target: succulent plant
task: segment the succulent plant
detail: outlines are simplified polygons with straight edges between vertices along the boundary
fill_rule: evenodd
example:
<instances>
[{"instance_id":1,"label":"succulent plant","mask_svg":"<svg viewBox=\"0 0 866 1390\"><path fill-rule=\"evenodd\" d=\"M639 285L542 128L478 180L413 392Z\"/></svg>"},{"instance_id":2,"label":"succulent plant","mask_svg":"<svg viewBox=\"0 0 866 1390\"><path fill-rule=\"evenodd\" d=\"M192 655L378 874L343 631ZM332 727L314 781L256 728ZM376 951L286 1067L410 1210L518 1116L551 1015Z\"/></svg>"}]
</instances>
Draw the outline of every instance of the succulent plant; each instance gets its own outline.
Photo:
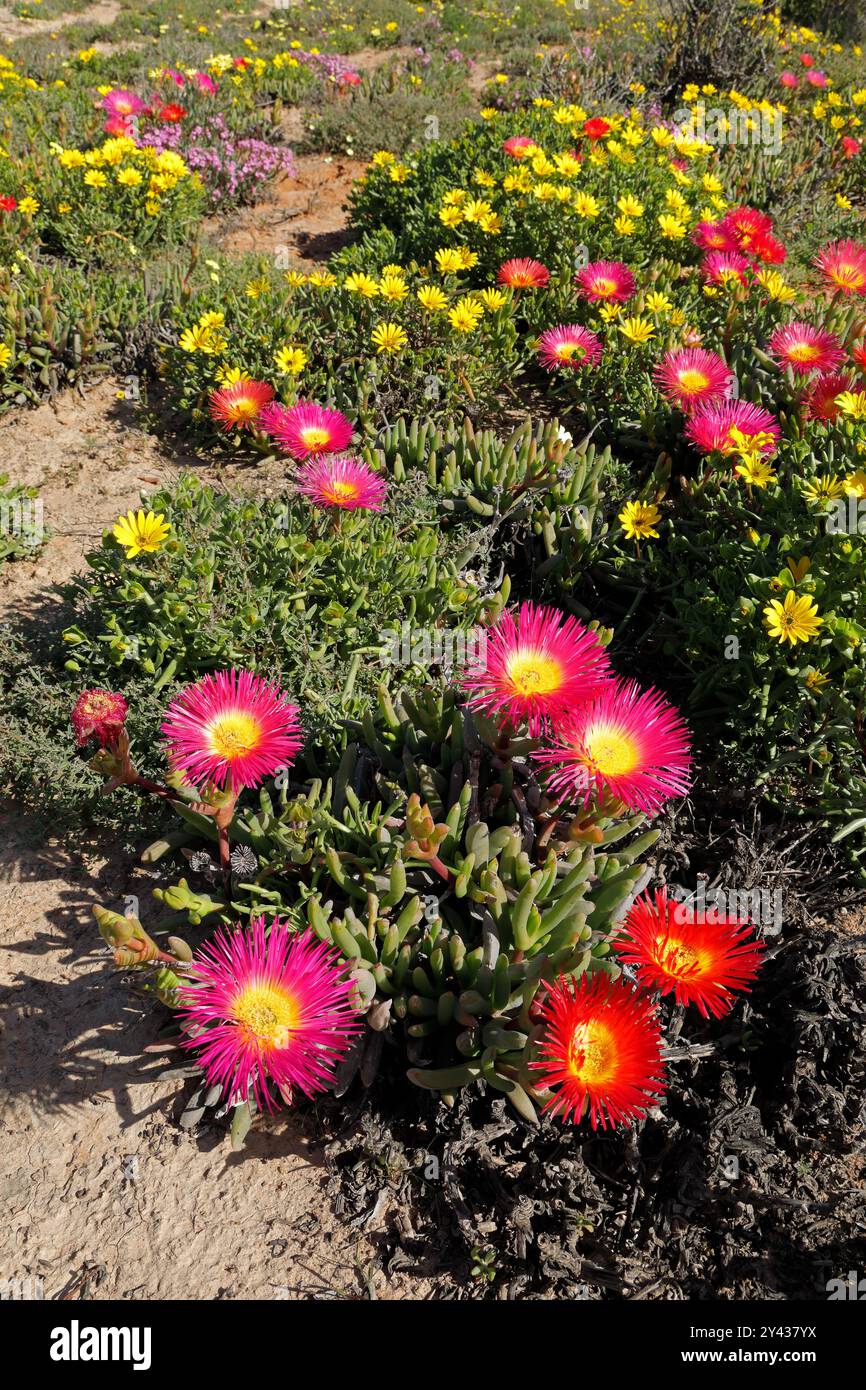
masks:
<instances>
[{"instance_id":1,"label":"succulent plant","mask_svg":"<svg viewBox=\"0 0 866 1390\"><path fill-rule=\"evenodd\" d=\"M350 964L358 1008L365 1010L370 1030L343 1069L342 1086L358 1068L368 1080L385 1031L404 1043L412 1082L450 1098L459 1087L480 1079L505 1094L527 1120L535 1117L529 1072L536 996L555 977L616 968L608 959L611 931L647 878L640 857L656 839L656 831L639 831L643 816L623 816L614 804L586 812L552 803L536 779L529 739L510 739L443 689L393 701L384 687L379 689L379 716L349 726L347 744L337 767L299 787L280 777L282 785L260 791L258 808L237 811L229 837L257 859L257 873L233 884L231 902L194 890L185 878L155 894L175 914L163 929L185 919L195 927L261 914L287 916L338 949ZM192 840L215 835L213 823L179 799L175 804ZM144 857L151 864L178 847L179 835L151 845Z\"/></svg>"}]
</instances>

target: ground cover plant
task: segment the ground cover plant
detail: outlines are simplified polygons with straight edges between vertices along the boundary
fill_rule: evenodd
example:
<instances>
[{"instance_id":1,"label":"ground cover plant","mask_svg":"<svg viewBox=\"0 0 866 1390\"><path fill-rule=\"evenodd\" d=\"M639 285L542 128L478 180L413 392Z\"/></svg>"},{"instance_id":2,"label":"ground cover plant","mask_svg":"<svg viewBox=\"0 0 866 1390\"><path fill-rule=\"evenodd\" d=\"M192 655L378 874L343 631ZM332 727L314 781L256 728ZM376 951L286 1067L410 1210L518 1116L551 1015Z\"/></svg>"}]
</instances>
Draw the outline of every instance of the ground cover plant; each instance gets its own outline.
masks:
<instances>
[{"instance_id":1,"label":"ground cover plant","mask_svg":"<svg viewBox=\"0 0 866 1390\"><path fill-rule=\"evenodd\" d=\"M447 1229L446 1275L468 1269L476 1294L624 1297L643 1233L653 1224L677 1245L647 1258L658 1287L697 1297L753 1296L762 1241L785 1296L803 1296L812 1274L784 1264L790 1238L812 1259L819 1239L802 1212L769 1218L758 1196L780 1205L825 1129L841 1165L863 1102L854 955L809 926L834 895L799 881L818 863L857 905L866 885L866 83L855 14L823 18L820 6L674 0L611 0L592 13L554 0L470 6L373 0L258 10L123 4L105 33L78 11L0 57L0 403L8 429L36 403L106 382L150 436L130 494L106 525L98 489L76 562L40 593L38 623L11 619L0 632L0 788L79 849L112 833L148 885L145 900L94 884L90 906L110 963L100 987L144 1001L183 1131L228 1133L236 1151L272 1130L276 1112L314 1116L328 1133L332 1193L360 1221L402 1183L413 1146L457 1163L475 1185L470 1211L452 1183L417 1225L430 1249ZM10 458L0 479L0 574L8 583L52 554L53 522ZM300 254L297 218L336 240L331 255ZM750 1174L743 1228L730 1215L742 1171L718 1173L731 1152ZM343 179L344 217L315 223L330 180ZM490 1173L503 1163L520 1175L513 1204ZM832 1212L848 1190L834 1165Z\"/></svg>"}]
</instances>

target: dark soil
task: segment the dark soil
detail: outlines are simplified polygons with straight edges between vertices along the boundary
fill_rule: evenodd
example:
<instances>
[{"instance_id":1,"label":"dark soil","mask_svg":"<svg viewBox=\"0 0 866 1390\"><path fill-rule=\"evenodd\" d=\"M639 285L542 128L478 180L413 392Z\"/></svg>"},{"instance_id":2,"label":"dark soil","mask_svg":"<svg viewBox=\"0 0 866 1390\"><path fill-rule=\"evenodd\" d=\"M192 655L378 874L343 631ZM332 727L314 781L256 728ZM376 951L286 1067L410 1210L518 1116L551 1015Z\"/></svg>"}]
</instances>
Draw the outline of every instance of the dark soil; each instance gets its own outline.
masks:
<instances>
[{"instance_id":1,"label":"dark soil","mask_svg":"<svg viewBox=\"0 0 866 1390\"><path fill-rule=\"evenodd\" d=\"M604 1132L547 1121L533 1130L491 1093L467 1088L450 1111L426 1093L405 1088L399 1048L386 1049L385 1063L371 1088L319 1108L328 1143L329 1189L339 1215L374 1241L385 1273L410 1272L433 1279L437 1298L679 1299L826 1300L827 1282L866 1265L866 1053L866 934L832 929L822 918L844 903L831 851L817 852L800 826L760 825L700 828L701 861L690 865L687 818L679 817L675 838L679 862L663 849L670 880L705 870L711 881L782 888L785 906L782 934L768 937L768 955L754 992L723 1019L705 1024L695 1012L666 1011L670 1046L668 1090L660 1106L631 1131Z\"/></svg>"}]
</instances>

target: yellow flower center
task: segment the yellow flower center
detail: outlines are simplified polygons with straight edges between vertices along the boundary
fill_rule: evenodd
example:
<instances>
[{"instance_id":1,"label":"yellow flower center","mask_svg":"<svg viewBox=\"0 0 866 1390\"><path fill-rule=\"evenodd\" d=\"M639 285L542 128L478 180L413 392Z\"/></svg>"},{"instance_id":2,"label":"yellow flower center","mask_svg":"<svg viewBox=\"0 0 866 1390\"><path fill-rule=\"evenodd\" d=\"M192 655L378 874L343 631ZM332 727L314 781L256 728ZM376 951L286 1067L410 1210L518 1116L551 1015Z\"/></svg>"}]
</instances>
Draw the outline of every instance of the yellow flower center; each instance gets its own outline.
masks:
<instances>
[{"instance_id":1,"label":"yellow flower center","mask_svg":"<svg viewBox=\"0 0 866 1390\"><path fill-rule=\"evenodd\" d=\"M261 741L261 728L257 721L246 713L238 711L220 715L210 726L207 732L207 736L211 752L226 760L231 762L255 749Z\"/></svg>"},{"instance_id":2,"label":"yellow flower center","mask_svg":"<svg viewBox=\"0 0 866 1390\"><path fill-rule=\"evenodd\" d=\"M306 448L313 450L320 449L328 445L330 441L330 435L328 430L320 426L308 426L301 431L301 438Z\"/></svg>"},{"instance_id":3,"label":"yellow flower center","mask_svg":"<svg viewBox=\"0 0 866 1390\"><path fill-rule=\"evenodd\" d=\"M348 480L331 479L322 488L323 495L327 500L335 504L339 504L345 501L354 500L359 494L359 488L357 484Z\"/></svg>"},{"instance_id":4,"label":"yellow flower center","mask_svg":"<svg viewBox=\"0 0 866 1390\"><path fill-rule=\"evenodd\" d=\"M656 958L668 974L681 977L693 973L700 961L699 953L689 946L679 941L675 941L663 935L659 935L655 940Z\"/></svg>"},{"instance_id":5,"label":"yellow flower center","mask_svg":"<svg viewBox=\"0 0 866 1390\"><path fill-rule=\"evenodd\" d=\"M600 1086L607 1082L617 1073L617 1050L616 1043L607 1026L600 1022L594 1021L578 1025L575 1029L570 1042L568 1054L568 1069L571 1074L588 1086Z\"/></svg>"},{"instance_id":6,"label":"yellow flower center","mask_svg":"<svg viewBox=\"0 0 866 1390\"><path fill-rule=\"evenodd\" d=\"M254 420L258 412L258 404L255 399L248 397L238 397L231 405L229 409L229 414L234 421L249 421Z\"/></svg>"},{"instance_id":7,"label":"yellow flower center","mask_svg":"<svg viewBox=\"0 0 866 1390\"><path fill-rule=\"evenodd\" d=\"M268 1048L285 1048L289 1043L291 1032L298 1028L299 1012L296 1001L285 992L271 985L263 984L253 984L244 989L233 1003L232 1016L244 1033L247 1041Z\"/></svg>"},{"instance_id":8,"label":"yellow flower center","mask_svg":"<svg viewBox=\"0 0 866 1390\"><path fill-rule=\"evenodd\" d=\"M568 362L576 357L582 360L586 355L586 351L584 347L576 343L569 343L558 346L555 352L556 357L560 360Z\"/></svg>"},{"instance_id":9,"label":"yellow flower center","mask_svg":"<svg viewBox=\"0 0 866 1390\"><path fill-rule=\"evenodd\" d=\"M789 350L788 355L792 361L808 363L814 361L820 357L820 350L817 345L803 342L793 345Z\"/></svg>"},{"instance_id":10,"label":"yellow flower center","mask_svg":"<svg viewBox=\"0 0 866 1390\"><path fill-rule=\"evenodd\" d=\"M636 768L640 761L640 753L636 741L622 729L609 725L599 725L590 731L585 742L587 756L592 764L602 775L615 776L628 774Z\"/></svg>"},{"instance_id":11,"label":"yellow flower center","mask_svg":"<svg viewBox=\"0 0 866 1390\"><path fill-rule=\"evenodd\" d=\"M516 653L508 662L507 673L515 694L523 696L544 695L549 694L560 688L563 678L562 668L559 662L543 652L529 650Z\"/></svg>"},{"instance_id":12,"label":"yellow flower center","mask_svg":"<svg viewBox=\"0 0 866 1390\"><path fill-rule=\"evenodd\" d=\"M681 371L678 376L679 383L684 394L689 395L697 394L707 389L709 385L709 380L706 374L697 369L692 368Z\"/></svg>"},{"instance_id":13,"label":"yellow flower center","mask_svg":"<svg viewBox=\"0 0 866 1390\"><path fill-rule=\"evenodd\" d=\"M608 297L616 292L617 286L614 280L604 277L597 277L593 283L593 289L595 293L603 297Z\"/></svg>"},{"instance_id":14,"label":"yellow flower center","mask_svg":"<svg viewBox=\"0 0 866 1390\"><path fill-rule=\"evenodd\" d=\"M858 289L866 283L866 276L855 266L843 262L830 274L835 283L844 289Z\"/></svg>"}]
</instances>

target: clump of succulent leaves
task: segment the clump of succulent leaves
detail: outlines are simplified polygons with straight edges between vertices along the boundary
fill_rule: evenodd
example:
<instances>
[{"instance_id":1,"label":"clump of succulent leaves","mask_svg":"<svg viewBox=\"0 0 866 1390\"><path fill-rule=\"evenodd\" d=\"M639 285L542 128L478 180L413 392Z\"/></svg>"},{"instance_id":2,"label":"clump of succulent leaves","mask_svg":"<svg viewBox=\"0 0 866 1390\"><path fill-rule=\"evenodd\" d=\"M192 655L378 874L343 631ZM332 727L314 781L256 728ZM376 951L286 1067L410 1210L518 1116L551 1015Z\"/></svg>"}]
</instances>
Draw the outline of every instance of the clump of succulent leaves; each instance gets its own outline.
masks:
<instances>
[{"instance_id":1,"label":"clump of succulent leaves","mask_svg":"<svg viewBox=\"0 0 866 1390\"><path fill-rule=\"evenodd\" d=\"M196 810L187 787L174 803L181 824L144 852L149 865L179 851L188 859L188 874L154 894L170 913L149 935L138 921L97 909L97 917L119 965L145 964L153 970L151 988L170 1006L190 947L173 933L183 924L199 935L243 917L278 914L336 947L350 964L358 1005L370 1025L338 1074L337 1093L344 1091L357 1071L370 1082L387 1033L405 1050L409 1080L450 1100L465 1085L480 1082L505 1095L526 1120L535 1121L537 1099L529 1072L539 991L558 977L599 970L620 973L610 953L612 931L650 875L640 860L658 834L616 805L563 805L549 800L537 778L530 739L507 736L443 688L393 700L382 687L377 714L349 724L340 763L301 784L282 774L259 793L257 805L239 805L229 829L232 852L231 894L222 891L214 821ZM198 1118L204 1095L198 1090L191 1108Z\"/></svg>"},{"instance_id":2,"label":"clump of succulent leaves","mask_svg":"<svg viewBox=\"0 0 866 1390\"><path fill-rule=\"evenodd\" d=\"M437 425L427 420L401 419L383 433L376 446L363 451L367 462L399 483L422 471L446 516L480 518L481 527L471 540L472 553L489 551L496 542L519 543L527 549L530 566L536 579L566 585L575 572L596 557L608 528L603 511L604 498L618 483L619 467L608 447L598 450L588 437L576 442L557 420L534 424L529 417L504 440L492 429L477 430L467 417L461 424Z\"/></svg>"}]
</instances>

